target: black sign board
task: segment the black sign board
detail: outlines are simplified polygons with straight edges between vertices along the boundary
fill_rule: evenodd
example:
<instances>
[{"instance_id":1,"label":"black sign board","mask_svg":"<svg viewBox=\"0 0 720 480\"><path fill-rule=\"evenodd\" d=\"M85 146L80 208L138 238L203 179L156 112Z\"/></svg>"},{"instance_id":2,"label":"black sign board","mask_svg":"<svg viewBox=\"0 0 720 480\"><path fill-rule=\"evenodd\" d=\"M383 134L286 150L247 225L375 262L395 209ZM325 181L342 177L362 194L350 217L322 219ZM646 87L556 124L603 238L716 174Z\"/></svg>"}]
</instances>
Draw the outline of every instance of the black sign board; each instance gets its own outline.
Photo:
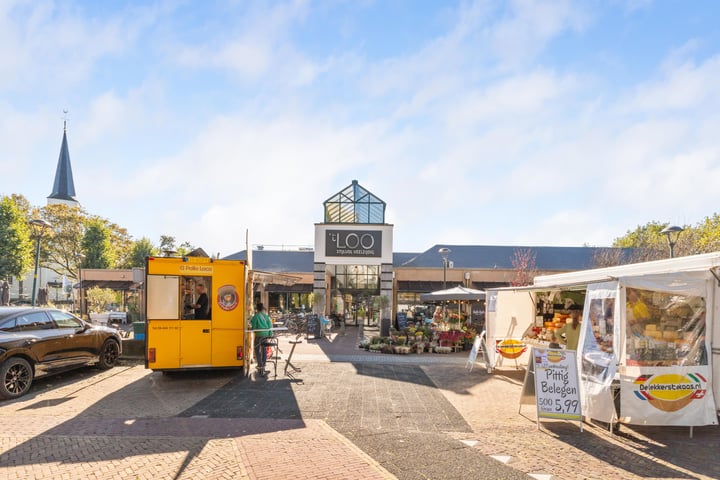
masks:
<instances>
[{"instance_id":1,"label":"black sign board","mask_svg":"<svg viewBox=\"0 0 720 480\"><path fill-rule=\"evenodd\" d=\"M307 322L306 328L306 332L308 339L311 335L315 338L321 338L321 326L318 314L308 314L306 318Z\"/></svg>"},{"instance_id":2,"label":"black sign board","mask_svg":"<svg viewBox=\"0 0 720 480\"><path fill-rule=\"evenodd\" d=\"M326 230L326 242L325 255L329 257L382 257L382 231L376 230Z\"/></svg>"},{"instance_id":3,"label":"black sign board","mask_svg":"<svg viewBox=\"0 0 720 480\"><path fill-rule=\"evenodd\" d=\"M402 331L403 329L407 327L407 317L406 313L402 312L398 312L400 313L397 313L397 329Z\"/></svg>"}]
</instances>

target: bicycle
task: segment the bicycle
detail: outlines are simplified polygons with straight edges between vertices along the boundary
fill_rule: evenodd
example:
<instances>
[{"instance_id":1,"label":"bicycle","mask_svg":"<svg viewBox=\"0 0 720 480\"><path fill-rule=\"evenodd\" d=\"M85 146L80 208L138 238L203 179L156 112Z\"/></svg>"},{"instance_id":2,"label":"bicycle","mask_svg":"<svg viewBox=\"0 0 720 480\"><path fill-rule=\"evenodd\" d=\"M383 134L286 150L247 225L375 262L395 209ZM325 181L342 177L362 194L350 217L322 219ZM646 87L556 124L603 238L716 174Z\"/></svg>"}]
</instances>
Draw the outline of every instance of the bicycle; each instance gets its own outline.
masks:
<instances>
[{"instance_id":1,"label":"bicycle","mask_svg":"<svg viewBox=\"0 0 720 480\"><path fill-rule=\"evenodd\" d=\"M285 324L290 334L294 334L297 335L306 333L307 323L305 316L299 316L295 314L291 314L287 320Z\"/></svg>"}]
</instances>

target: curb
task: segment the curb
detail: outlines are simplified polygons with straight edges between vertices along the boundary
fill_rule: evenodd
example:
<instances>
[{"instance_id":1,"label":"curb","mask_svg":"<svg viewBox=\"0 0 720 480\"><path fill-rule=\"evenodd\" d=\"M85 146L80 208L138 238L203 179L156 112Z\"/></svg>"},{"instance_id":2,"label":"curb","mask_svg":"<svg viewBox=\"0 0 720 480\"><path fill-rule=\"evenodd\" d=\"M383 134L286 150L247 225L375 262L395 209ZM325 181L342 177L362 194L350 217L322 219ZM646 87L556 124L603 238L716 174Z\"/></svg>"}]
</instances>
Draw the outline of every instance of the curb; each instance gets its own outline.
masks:
<instances>
[{"instance_id":1,"label":"curb","mask_svg":"<svg viewBox=\"0 0 720 480\"><path fill-rule=\"evenodd\" d=\"M344 436L335 430L322 420L318 420L316 423L335 437L342 443L349 448L364 461L377 470L383 478L390 480L397 480L397 477L384 468L380 463L375 460Z\"/></svg>"}]
</instances>

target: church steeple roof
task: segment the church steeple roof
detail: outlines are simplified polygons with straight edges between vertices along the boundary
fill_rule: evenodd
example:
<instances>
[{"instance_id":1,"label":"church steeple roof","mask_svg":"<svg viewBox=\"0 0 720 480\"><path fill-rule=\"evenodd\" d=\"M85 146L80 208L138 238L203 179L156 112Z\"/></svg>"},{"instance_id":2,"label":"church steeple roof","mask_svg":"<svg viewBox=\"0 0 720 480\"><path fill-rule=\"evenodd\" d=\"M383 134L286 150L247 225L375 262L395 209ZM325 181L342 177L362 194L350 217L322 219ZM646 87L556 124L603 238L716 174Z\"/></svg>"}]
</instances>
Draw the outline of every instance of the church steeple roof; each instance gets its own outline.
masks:
<instances>
[{"instance_id":1,"label":"church steeple roof","mask_svg":"<svg viewBox=\"0 0 720 480\"><path fill-rule=\"evenodd\" d=\"M52 193L47 197L49 204L55 203L78 204L75 191L67 139L67 130L66 121L64 121L63 137L55 175L54 183Z\"/></svg>"}]
</instances>

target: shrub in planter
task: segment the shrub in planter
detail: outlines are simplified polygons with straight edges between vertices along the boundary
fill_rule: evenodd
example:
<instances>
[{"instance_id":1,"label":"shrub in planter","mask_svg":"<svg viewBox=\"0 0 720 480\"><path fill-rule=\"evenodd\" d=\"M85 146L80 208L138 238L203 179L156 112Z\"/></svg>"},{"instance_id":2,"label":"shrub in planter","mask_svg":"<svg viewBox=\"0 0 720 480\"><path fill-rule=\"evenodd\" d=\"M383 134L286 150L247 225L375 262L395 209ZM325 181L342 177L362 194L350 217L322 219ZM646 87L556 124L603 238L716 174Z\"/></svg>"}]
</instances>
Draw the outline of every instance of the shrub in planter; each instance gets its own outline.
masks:
<instances>
[{"instance_id":1,"label":"shrub in planter","mask_svg":"<svg viewBox=\"0 0 720 480\"><path fill-rule=\"evenodd\" d=\"M393 346L388 344L383 344L385 345L382 345L380 350L381 352L386 354L390 354L394 353Z\"/></svg>"},{"instance_id":2,"label":"shrub in planter","mask_svg":"<svg viewBox=\"0 0 720 480\"><path fill-rule=\"evenodd\" d=\"M407 341L407 337L402 335L397 337L397 341L399 345L405 345L406 341Z\"/></svg>"},{"instance_id":3,"label":"shrub in planter","mask_svg":"<svg viewBox=\"0 0 720 480\"><path fill-rule=\"evenodd\" d=\"M382 344L376 343L378 344L371 344L368 346L368 350L372 352L379 352L384 345Z\"/></svg>"},{"instance_id":4,"label":"shrub in planter","mask_svg":"<svg viewBox=\"0 0 720 480\"><path fill-rule=\"evenodd\" d=\"M372 338L371 336L370 343L373 344L379 344L383 343L383 341L382 337L378 336L373 336Z\"/></svg>"}]
</instances>

